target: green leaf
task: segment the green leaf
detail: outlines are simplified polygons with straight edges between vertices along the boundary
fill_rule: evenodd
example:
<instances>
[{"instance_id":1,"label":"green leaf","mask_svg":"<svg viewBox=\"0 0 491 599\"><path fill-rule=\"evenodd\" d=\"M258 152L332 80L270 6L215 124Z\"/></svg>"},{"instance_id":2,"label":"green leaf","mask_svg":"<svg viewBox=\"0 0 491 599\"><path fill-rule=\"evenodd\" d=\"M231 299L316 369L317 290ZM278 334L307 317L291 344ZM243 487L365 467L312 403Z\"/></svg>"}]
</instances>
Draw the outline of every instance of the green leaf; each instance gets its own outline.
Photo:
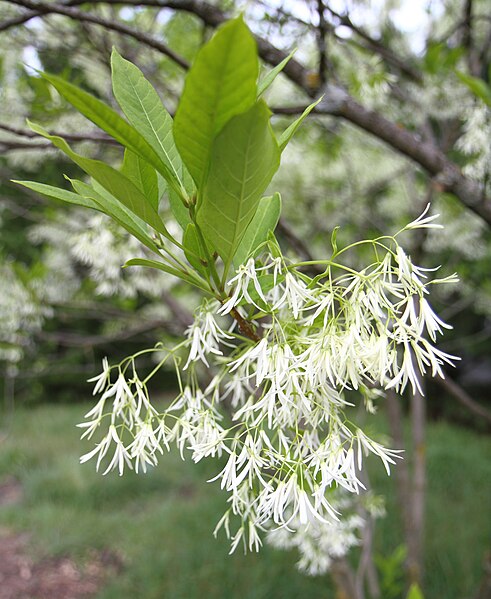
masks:
<instances>
[{"instance_id":1,"label":"green leaf","mask_svg":"<svg viewBox=\"0 0 491 599\"><path fill-rule=\"evenodd\" d=\"M206 274L207 270L206 265L207 261L205 253L199 241L195 223L189 223L185 231L183 239L183 245L185 249L185 255L190 264L200 273Z\"/></svg>"},{"instance_id":2,"label":"green leaf","mask_svg":"<svg viewBox=\"0 0 491 599\"><path fill-rule=\"evenodd\" d=\"M420 588L416 583L413 583L410 588L406 599L424 599L424 597Z\"/></svg>"},{"instance_id":3,"label":"green leaf","mask_svg":"<svg viewBox=\"0 0 491 599\"><path fill-rule=\"evenodd\" d=\"M183 230L185 230L189 223L192 223L188 208L184 205L179 197L170 189L169 195L169 201L170 207L174 217Z\"/></svg>"},{"instance_id":4,"label":"green leaf","mask_svg":"<svg viewBox=\"0 0 491 599\"><path fill-rule=\"evenodd\" d=\"M38 125L29 123L32 130L48 139L68 156L81 168L98 182L118 200L144 221L167 238L173 240L165 227L156 210L139 189L124 175L105 163L84 157L74 152L61 137L51 135Z\"/></svg>"},{"instance_id":5,"label":"green leaf","mask_svg":"<svg viewBox=\"0 0 491 599\"><path fill-rule=\"evenodd\" d=\"M147 247L156 253L160 254L159 250L152 239L147 232L145 223L137 217L106 190L94 181L93 183L94 187L76 179L69 179L76 192L89 201L93 202L97 205L97 209L103 212L111 218Z\"/></svg>"},{"instance_id":6,"label":"green leaf","mask_svg":"<svg viewBox=\"0 0 491 599\"><path fill-rule=\"evenodd\" d=\"M145 196L151 205L158 211L158 208L160 195L157 174L154 168L137 155L130 150L126 149L124 155L124 160L121 172L132 181Z\"/></svg>"},{"instance_id":7,"label":"green leaf","mask_svg":"<svg viewBox=\"0 0 491 599\"><path fill-rule=\"evenodd\" d=\"M281 197L279 193L275 193L273 196L263 197L259 202L256 213L247 228L234 256L234 263L237 267L245 262L249 257L254 255L261 244L267 240L269 232L275 229L281 213Z\"/></svg>"},{"instance_id":8,"label":"green leaf","mask_svg":"<svg viewBox=\"0 0 491 599\"><path fill-rule=\"evenodd\" d=\"M200 191L207 176L211 149L214 138L231 118L246 111L254 104L256 97L256 82L258 74L258 61L256 44L251 33L240 17L228 22L219 28L211 40L198 52L195 61L186 78L185 85L174 120L174 134L176 144L182 158Z\"/></svg>"},{"instance_id":9,"label":"green leaf","mask_svg":"<svg viewBox=\"0 0 491 599\"><path fill-rule=\"evenodd\" d=\"M234 117L217 137L213 145L211 156L210 172L204 192L203 201L197 212L197 222L203 232L205 238L223 259L226 274L236 250L248 226L256 212L260 198L279 166L280 156L278 146L269 122L270 112L265 103L261 100L245 113Z\"/></svg>"},{"instance_id":10,"label":"green leaf","mask_svg":"<svg viewBox=\"0 0 491 599\"><path fill-rule=\"evenodd\" d=\"M475 96L479 98L484 102L491 108L491 87L487 85L485 81L479 78L471 76L465 73L456 70L456 74L459 78L470 90Z\"/></svg>"},{"instance_id":11,"label":"green leaf","mask_svg":"<svg viewBox=\"0 0 491 599\"><path fill-rule=\"evenodd\" d=\"M282 153L288 144L293 136L304 120L317 105L322 99L322 97L316 101L308 106L304 111L301 116L294 121L281 135L278 141L279 146Z\"/></svg>"},{"instance_id":12,"label":"green leaf","mask_svg":"<svg viewBox=\"0 0 491 599\"><path fill-rule=\"evenodd\" d=\"M257 96L258 98L266 91L293 56L297 50L295 49L275 67L268 72L262 80L258 83Z\"/></svg>"},{"instance_id":13,"label":"green leaf","mask_svg":"<svg viewBox=\"0 0 491 599\"><path fill-rule=\"evenodd\" d=\"M338 250L337 241L337 237L340 227L341 226L336 226L333 230L331 236L331 244L333 251L333 255L336 255Z\"/></svg>"},{"instance_id":14,"label":"green leaf","mask_svg":"<svg viewBox=\"0 0 491 599\"><path fill-rule=\"evenodd\" d=\"M129 121L151 146L166 165L173 182L171 186L175 189L182 188L184 197L186 194L182 181L182 161L175 144L172 130L173 126L172 118L163 105L157 92L135 65L121 57L114 48L111 57L113 92L117 101Z\"/></svg>"},{"instance_id":15,"label":"green leaf","mask_svg":"<svg viewBox=\"0 0 491 599\"><path fill-rule=\"evenodd\" d=\"M41 183L29 181L23 181L13 180L13 182L21 185L45 196L71 204L93 209L101 211L100 206L95 202L87 198L81 196L76 193L63 189Z\"/></svg>"},{"instance_id":16,"label":"green leaf","mask_svg":"<svg viewBox=\"0 0 491 599\"><path fill-rule=\"evenodd\" d=\"M177 277L179 278L183 278L183 273L161 262L153 260L140 258L134 258L136 259L131 259L124 264L124 268L132 266L143 266L152 268L157 269Z\"/></svg>"},{"instance_id":17,"label":"green leaf","mask_svg":"<svg viewBox=\"0 0 491 599\"><path fill-rule=\"evenodd\" d=\"M205 285L203 280L192 276L184 271L180 271L161 262L149 259L135 258L136 259L131 259L125 263L124 267L135 266L142 266L157 269L172 275L200 289L211 296L210 291Z\"/></svg>"},{"instance_id":18,"label":"green leaf","mask_svg":"<svg viewBox=\"0 0 491 599\"><path fill-rule=\"evenodd\" d=\"M43 73L42 76L52 84L60 94L82 114L120 143L131 150L145 160L161 173L171 186L175 187L177 192L181 193L181 187L176 183L175 178L167 165L159 156L143 136L131 125L124 120L117 112L95 97L61 78L51 74Z\"/></svg>"}]
</instances>

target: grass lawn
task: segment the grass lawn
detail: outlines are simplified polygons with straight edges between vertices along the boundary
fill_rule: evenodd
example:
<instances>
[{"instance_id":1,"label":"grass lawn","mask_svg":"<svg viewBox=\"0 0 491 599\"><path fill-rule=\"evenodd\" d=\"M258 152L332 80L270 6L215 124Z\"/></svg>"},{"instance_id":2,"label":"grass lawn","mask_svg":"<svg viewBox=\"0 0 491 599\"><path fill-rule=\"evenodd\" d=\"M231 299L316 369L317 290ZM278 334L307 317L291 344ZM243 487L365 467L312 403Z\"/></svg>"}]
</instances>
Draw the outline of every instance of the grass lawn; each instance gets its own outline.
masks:
<instances>
[{"instance_id":1,"label":"grass lawn","mask_svg":"<svg viewBox=\"0 0 491 599\"><path fill-rule=\"evenodd\" d=\"M96 474L92 463L79 466L78 457L89 446L81 444L75 424L82 419L86 404L42 406L28 410L19 409L3 418L0 445L0 481L11 475L21 482L24 496L20 502L0 507L0 527L14 531L30 531L33 553L38 556L71 556L82 561L91 549L110 549L122 558L124 566L99 592L98 599L259 599L335 598L327 577L309 578L297 572L294 566L297 556L265 547L259 555L228 554L228 543L222 538L216 541L211 533L224 508L226 495L215 485L204 482L217 472L217 464L182 462L177 452L163 457L159 467L144 475L127 474L121 478L113 473L105 477ZM425 599L464 599L471 596L479 581L483 552L491 546L491 439L445 424L435 424L428 429L428 461L429 479ZM377 524L378 552L388 557L401 542L393 480L386 477L381 465L373 462L372 481L378 492L386 494L388 516Z\"/></svg>"}]
</instances>

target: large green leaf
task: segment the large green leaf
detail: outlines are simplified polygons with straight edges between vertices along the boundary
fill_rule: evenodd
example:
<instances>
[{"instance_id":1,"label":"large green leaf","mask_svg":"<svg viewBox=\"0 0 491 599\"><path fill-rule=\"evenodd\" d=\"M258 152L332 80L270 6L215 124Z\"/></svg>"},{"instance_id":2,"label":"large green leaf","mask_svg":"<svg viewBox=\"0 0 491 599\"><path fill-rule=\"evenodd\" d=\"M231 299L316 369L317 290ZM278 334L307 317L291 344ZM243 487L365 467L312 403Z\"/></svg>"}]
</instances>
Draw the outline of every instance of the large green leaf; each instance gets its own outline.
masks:
<instances>
[{"instance_id":1,"label":"large green leaf","mask_svg":"<svg viewBox=\"0 0 491 599\"><path fill-rule=\"evenodd\" d=\"M261 196L279 166L280 152L269 122L270 112L265 103L261 100L245 113L235 117L226 125L213 144L209 176L205 187L203 201L198 211L197 221L206 239L224 260L226 274L234 253L255 213Z\"/></svg>"},{"instance_id":2,"label":"large green leaf","mask_svg":"<svg viewBox=\"0 0 491 599\"><path fill-rule=\"evenodd\" d=\"M43 77L53 85L60 94L82 114L120 143L150 163L180 194L181 189L169 167L156 152L144 137L131 125L124 120L118 113L101 101L90 94L59 77L51 74L43 73Z\"/></svg>"},{"instance_id":3,"label":"large green leaf","mask_svg":"<svg viewBox=\"0 0 491 599\"><path fill-rule=\"evenodd\" d=\"M303 111L302 115L295 120L281 135L278 141L281 151L283 151L304 120L317 105L322 99L322 97L316 101L311 104Z\"/></svg>"},{"instance_id":4,"label":"large green leaf","mask_svg":"<svg viewBox=\"0 0 491 599\"><path fill-rule=\"evenodd\" d=\"M139 132L152 147L166 165L173 180L173 188L179 187L184 188L182 181L182 161L174 141L173 132L173 120L163 105L157 92L135 65L121 57L114 48L111 57L113 91L115 97L128 120ZM184 196L187 193L183 190Z\"/></svg>"},{"instance_id":5,"label":"large green leaf","mask_svg":"<svg viewBox=\"0 0 491 599\"><path fill-rule=\"evenodd\" d=\"M92 159L86 158L74 152L61 137L50 135L40 126L30 123L31 129L49 140L73 160L76 164L97 181L118 200L149 225L166 237L172 239L156 210L134 183L124 175L105 163Z\"/></svg>"},{"instance_id":6,"label":"large green leaf","mask_svg":"<svg viewBox=\"0 0 491 599\"><path fill-rule=\"evenodd\" d=\"M159 250L152 239L147 232L145 223L137 217L106 190L95 181L93 181L93 186L75 179L69 179L72 185L77 194L89 201L93 202L97 205L97 209L103 212L110 217L148 248L156 253L160 254Z\"/></svg>"},{"instance_id":7,"label":"large green leaf","mask_svg":"<svg viewBox=\"0 0 491 599\"><path fill-rule=\"evenodd\" d=\"M36 182L14 180L12 181L45 196L71 204L93 209L101 211L101 207L97 203L90 199L83 197L76 193L60 188Z\"/></svg>"},{"instance_id":8,"label":"large green leaf","mask_svg":"<svg viewBox=\"0 0 491 599\"><path fill-rule=\"evenodd\" d=\"M201 189L207 176L211 148L214 138L232 117L246 111L254 104L256 97L256 82L258 74L258 61L256 44L249 30L241 18L230 21L218 29L217 33L199 52L193 65L188 74L174 121L174 131L175 141L183 160L199 189Z\"/></svg>"},{"instance_id":9,"label":"large green leaf","mask_svg":"<svg viewBox=\"0 0 491 599\"><path fill-rule=\"evenodd\" d=\"M124 160L121 172L135 184L145 196L153 207L158 211L159 200L160 196L157 173L154 168L137 155L130 150L126 149L124 155Z\"/></svg>"},{"instance_id":10,"label":"large green leaf","mask_svg":"<svg viewBox=\"0 0 491 599\"><path fill-rule=\"evenodd\" d=\"M259 202L256 213L247 228L234 256L234 263L237 267L245 262L251 256L253 256L259 247L268 237L269 232L275 229L281 213L281 197L279 193L275 193L273 196L263 197Z\"/></svg>"}]
</instances>

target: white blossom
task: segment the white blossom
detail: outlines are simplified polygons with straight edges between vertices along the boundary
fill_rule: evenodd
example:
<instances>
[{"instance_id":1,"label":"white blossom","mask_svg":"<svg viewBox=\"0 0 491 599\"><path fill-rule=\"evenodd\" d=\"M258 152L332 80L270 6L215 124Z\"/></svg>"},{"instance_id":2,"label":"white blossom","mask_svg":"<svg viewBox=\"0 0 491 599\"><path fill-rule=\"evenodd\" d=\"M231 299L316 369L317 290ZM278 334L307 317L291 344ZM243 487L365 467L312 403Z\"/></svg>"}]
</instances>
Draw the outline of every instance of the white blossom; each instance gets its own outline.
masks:
<instances>
[{"instance_id":1,"label":"white blossom","mask_svg":"<svg viewBox=\"0 0 491 599\"><path fill-rule=\"evenodd\" d=\"M360 475L367 455L375 455L389 474L401 453L369 435L352 421L345 409L359 403L371 414L386 389L423 393L421 380L424 375L443 376L443 366L458 359L435 346L438 335L451 327L437 315L428 300L431 285L455 283L455 277L433 278L435 270L415 265L395 237L377 239L372 263L358 271L337 263L313 280L284 259L275 245L269 253L239 267L219 301L205 301L198 310L184 342L177 346L175 352L188 351L182 373L174 356L181 391L173 402L160 414L149 400L146 382L139 379L133 357L117 366L117 377L111 383L109 363L103 362L103 372L91 380L100 399L87 416L82 437L92 438L107 418L109 432L82 461L95 457L98 465L109 459L106 471L131 465L141 472L156 464L164 449L176 444L183 459L189 451L194 461L222 456L226 459L210 482L217 481L229 495L229 506L214 532L223 529L231 542L232 552L241 544L247 550L259 550L263 529L279 543L301 548L301 567L314 574L325 571L334 557L341 555L357 542L355 532L361 525L356 516L343 517L343 502L336 501L336 493L359 497L365 489ZM238 315L245 320L254 315L257 334L250 339L219 323L218 319ZM422 214L398 233L417 228L437 228L428 206ZM203 391L193 364L200 359L208 368L210 379ZM234 531L230 530L230 513L238 517L241 525ZM110 459L109 446L116 446ZM172 348L164 355L173 356Z\"/></svg>"}]
</instances>

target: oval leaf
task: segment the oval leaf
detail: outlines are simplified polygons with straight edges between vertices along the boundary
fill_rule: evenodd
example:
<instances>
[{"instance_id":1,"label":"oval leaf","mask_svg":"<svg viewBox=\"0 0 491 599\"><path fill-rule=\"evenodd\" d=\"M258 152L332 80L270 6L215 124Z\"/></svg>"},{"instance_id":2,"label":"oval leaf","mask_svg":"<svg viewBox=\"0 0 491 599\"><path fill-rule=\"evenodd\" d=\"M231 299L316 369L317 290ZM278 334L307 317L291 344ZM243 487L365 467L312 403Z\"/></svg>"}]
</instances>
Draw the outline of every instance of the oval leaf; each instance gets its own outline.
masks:
<instances>
[{"instance_id":1,"label":"oval leaf","mask_svg":"<svg viewBox=\"0 0 491 599\"><path fill-rule=\"evenodd\" d=\"M187 76L182 96L174 119L174 130L175 142L184 162L200 190L207 174L212 143L216 135L232 117L249 109L255 103L258 71L257 47L254 38L242 19L237 18L220 27L214 37L198 53L194 63Z\"/></svg>"}]
</instances>

